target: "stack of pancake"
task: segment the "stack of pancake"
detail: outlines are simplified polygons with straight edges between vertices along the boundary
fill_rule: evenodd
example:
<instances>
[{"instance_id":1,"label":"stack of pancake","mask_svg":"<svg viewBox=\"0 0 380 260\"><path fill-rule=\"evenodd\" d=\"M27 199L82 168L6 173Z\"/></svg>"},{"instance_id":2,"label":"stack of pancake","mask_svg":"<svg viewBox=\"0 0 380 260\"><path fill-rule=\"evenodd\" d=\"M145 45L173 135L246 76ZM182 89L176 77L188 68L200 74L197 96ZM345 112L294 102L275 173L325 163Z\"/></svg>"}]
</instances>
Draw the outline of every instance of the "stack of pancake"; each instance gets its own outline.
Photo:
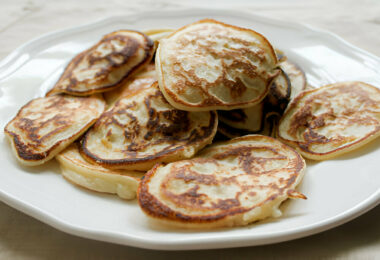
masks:
<instances>
[{"instance_id":1,"label":"stack of pancake","mask_svg":"<svg viewBox=\"0 0 380 260\"><path fill-rule=\"evenodd\" d=\"M39 165L55 157L60 163L63 176L72 183L91 190L116 194L125 200L137 197L140 207L147 216L161 224L190 228L206 228L245 225L264 218L281 216L280 204L288 198L307 198L295 189L304 175L306 164L299 152L307 158L318 160L328 159L358 147L376 138L380 133L380 89L361 82L345 82L308 90L305 73L279 50L275 50L268 40L256 31L205 19L175 30L153 30L145 32L122 30L105 35L97 44L73 58L54 87L44 97L35 99L23 107L4 129L19 162L25 165Z\"/></svg>"}]
</instances>

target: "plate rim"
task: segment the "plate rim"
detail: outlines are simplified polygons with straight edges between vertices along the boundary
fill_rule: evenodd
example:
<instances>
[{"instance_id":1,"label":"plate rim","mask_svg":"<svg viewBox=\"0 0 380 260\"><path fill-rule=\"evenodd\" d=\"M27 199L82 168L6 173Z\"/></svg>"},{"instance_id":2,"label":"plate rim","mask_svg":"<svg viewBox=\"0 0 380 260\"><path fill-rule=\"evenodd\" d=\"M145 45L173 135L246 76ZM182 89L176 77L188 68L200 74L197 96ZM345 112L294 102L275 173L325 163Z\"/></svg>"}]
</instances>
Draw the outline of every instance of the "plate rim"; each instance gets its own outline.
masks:
<instances>
[{"instance_id":1,"label":"plate rim","mask_svg":"<svg viewBox=\"0 0 380 260\"><path fill-rule=\"evenodd\" d=\"M227 242L226 238L217 239L212 241L204 241L209 239L207 238L197 239L197 242L193 239L181 241L171 244L167 242L145 239L125 233L114 233L110 234L101 230L89 229L69 223L32 205L9 194L3 190L0 190L0 200L6 204L30 216L63 232L82 237L102 241L148 249L171 250L208 249L263 245L287 241L319 233L345 223L365 213L380 204L380 187L376 192L351 208L329 219L317 222L298 229L292 232L286 231L266 234L261 240L254 243L247 241L247 236L234 236L228 240L229 244L221 244ZM216 9L198 8L176 8L178 9L135 12L127 15L109 16L92 22L47 33L28 41L17 48L0 61L0 81L4 80L26 62L34 57L29 57L23 60L22 55L30 53L34 46L43 42L47 42L57 37L63 36L69 33L76 33L86 30L92 29L99 25L111 24L112 22L134 20L148 15L150 17L176 14L176 17L182 13L188 15L222 15L237 16L278 26L281 22L281 26L306 29L320 35L327 37L332 40L373 60L380 63L380 58L375 55L348 42L339 36L331 32L308 25L259 15L247 10L229 10L220 8Z\"/></svg>"},{"instance_id":2,"label":"plate rim","mask_svg":"<svg viewBox=\"0 0 380 260\"><path fill-rule=\"evenodd\" d=\"M16 209L54 228L66 233L80 237L101 241L147 249L172 251L177 250L189 250L194 249L199 250L206 249L229 248L249 246L255 246L266 245L288 241L313 235L333 228L348 222L376 207L379 203L380 199L375 199L380 195L379 191L358 204L354 207L332 218L301 228L290 234L286 231L278 232L261 237L261 240L253 245L248 241L246 236L237 236L230 238L228 245L221 246L220 243L226 242L224 238L215 240L210 242L207 238L197 239L196 243L191 240L181 241L172 244L155 240L146 239L142 239L136 236L132 236L128 234L120 233L107 234L100 230L85 229L80 226L71 224L36 207L23 201L17 199L1 190L0 191L0 200L11 207Z\"/></svg>"}]
</instances>

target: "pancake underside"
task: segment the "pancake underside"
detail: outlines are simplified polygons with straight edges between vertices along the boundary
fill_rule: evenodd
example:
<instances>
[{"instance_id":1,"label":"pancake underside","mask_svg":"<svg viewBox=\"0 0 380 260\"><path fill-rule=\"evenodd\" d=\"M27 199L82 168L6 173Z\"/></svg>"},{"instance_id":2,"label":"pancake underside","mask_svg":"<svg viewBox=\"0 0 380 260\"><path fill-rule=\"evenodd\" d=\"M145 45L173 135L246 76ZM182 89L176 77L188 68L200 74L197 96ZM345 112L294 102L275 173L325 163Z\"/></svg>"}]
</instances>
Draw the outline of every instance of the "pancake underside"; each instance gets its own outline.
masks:
<instances>
[{"instance_id":1,"label":"pancake underside","mask_svg":"<svg viewBox=\"0 0 380 260\"><path fill-rule=\"evenodd\" d=\"M143 173L134 171L116 170L112 170L104 168L98 165L92 164L86 161L80 154L77 145L73 144L67 148L56 157L61 167L62 174L66 179L75 184L84 188L94 191L105 193L117 194L120 197L124 199L134 199L136 196L136 191Z\"/></svg>"}]
</instances>

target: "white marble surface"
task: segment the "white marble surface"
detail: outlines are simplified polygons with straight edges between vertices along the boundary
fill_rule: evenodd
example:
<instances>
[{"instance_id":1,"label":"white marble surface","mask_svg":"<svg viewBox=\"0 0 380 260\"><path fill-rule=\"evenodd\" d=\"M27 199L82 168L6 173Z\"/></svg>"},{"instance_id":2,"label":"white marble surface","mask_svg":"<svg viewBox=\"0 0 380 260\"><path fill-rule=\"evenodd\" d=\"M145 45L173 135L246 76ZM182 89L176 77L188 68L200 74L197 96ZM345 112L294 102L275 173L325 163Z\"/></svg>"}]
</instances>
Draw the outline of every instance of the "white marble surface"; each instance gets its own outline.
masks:
<instances>
[{"instance_id":1,"label":"white marble surface","mask_svg":"<svg viewBox=\"0 0 380 260\"><path fill-rule=\"evenodd\" d=\"M171 9L187 7L207 7L249 10L259 15L305 23L334 32L353 44L380 57L380 0L349 1L304 1L298 0L282 1L278 0L260 1L251 1L235 0L231 1L203 0L188 1L160 0L127 1L123 0L95 1L88 0L80 1L71 0L53 1L0 0L0 60L14 49L27 41L45 33L86 23L109 16L126 14L151 9ZM380 206L353 221L331 230L310 237L273 245L233 249L171 252L146 250L94 241L69 235L56 230L1 203L0 204L0 259L127 259L186 259L195 258L226 259L335 259L380 259Z\"/></svg>"}]
</instances>

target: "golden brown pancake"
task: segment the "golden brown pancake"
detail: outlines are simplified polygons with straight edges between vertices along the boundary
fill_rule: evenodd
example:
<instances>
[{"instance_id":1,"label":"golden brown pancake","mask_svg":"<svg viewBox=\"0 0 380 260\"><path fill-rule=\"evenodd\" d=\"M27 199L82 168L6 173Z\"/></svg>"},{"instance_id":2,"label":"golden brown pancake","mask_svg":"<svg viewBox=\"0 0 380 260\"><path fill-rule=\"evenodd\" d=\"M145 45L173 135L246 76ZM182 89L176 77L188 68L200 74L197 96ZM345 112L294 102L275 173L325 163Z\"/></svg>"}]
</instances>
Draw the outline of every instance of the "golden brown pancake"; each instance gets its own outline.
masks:
<instances>
[{"instance_id":1,"label":"golden brown pancake","mask_svg":"<svg viewBox=\"0 0 380 260\"><path fill-rule=\"evenodd\" d=\"M303 155L307 158L317 160L322 160L329 159L357 148L377 138L380 134L380 89L362 82L343 82L329 85L312 90L306 91L298 95L289 105L280 122L278 134L281 140L294 147Z\"/></svg>"},{"instance_id":2,"label":"golden brown pancake","mask_svg":"<svg viewBox=\"0 0 380 260\"><path fill-rule=\"evenodd\" d=\"M155 60L159 86L168 102L178 109L189 111L227 110L252 106L260 102L267 94L271 83L278 74L277 63L277 58L272 46L264 36L252 30L229 25L210 19L206 19L188 25L179 29L160 41Z\"/></svg>"},{"instance_id":3,"label":"golden brown pancake","mask_svg":"<svg viewBox=\"0 0 380 260\"><path fill-rule=\"evenodd\" d=\"M88 97L76 97L65 95L57 95L53 96L34 99L21 108L17 115L5 126L5 133L10 140L16 157L22 164L30 166L39 165L44 163L52 158L85 132L96 120L105 109L105 102L99 95L95 95Z\"/></svg>"},{"instance_id":4,"label":"golden brown pancake","mask_svg":"<svg viewBox=\"0 0 380 260\"><path fill-rule=\"evenodd\" d=\"M126 199L134 199L136 196L136 191L141 178L143 177L144 173L135 171L115 170L106 169L98 165L88 163L80 154L76 143L72 144L56 156L56 158L60 164L63 177L70 182L87 189L98 192L116 194L121 198Z\"/></svg>"},{"instance_id":5,"label":"golden brown pancake","mask_svg":"<svg viewBox=\"0 0 380 260\"><path fill-rule=\"evenodd\" d=\"M288 198L307 198L302 194L294 190L302 178L306 165L301 156L292 148L272 138L259 135L251 135L212 145L205 149L195 158L162 165L157 165L145 175L139 186L137 195L139 204L144 213L159 224L164 224L178 227L207 229L217 227L246 225L258 220L273 216L277 217L281 215L279 205Z\"/></svg>"},{"instance_id":6,"label":"golden brown pancake","mask_svg":"<svg viewBox=\"0 0 380 260\"><path fill-rule=\"evenodd\" d=\"M211 143L217 129L217 115L215 111L199 112L188 112L175 109L167 102L158 87L157 82L152 87L144 89L122 98L112 107L102 115L92 128L88 131L82 141L81 154L89 161L111 169L148 170L155 164L159 162L169 162L192 157L198 150Z\"/></svg>"},{"instance_id":7,"label":"golden brown pancake","mask_svg":"<svg viewBox=\"0 0 380 260\"><path fill-rule=\"evenodd\" d=\"M89 49L77 55L68 65L59 80L53 88L47 95L59 93L65 93L73 95L83 96L106 91L116 88L129 76L148 64L152 58L154 50L154 42L144 34L136 31L120 30L106 35L95 45Z\"/></svg>"}]
</instances>

